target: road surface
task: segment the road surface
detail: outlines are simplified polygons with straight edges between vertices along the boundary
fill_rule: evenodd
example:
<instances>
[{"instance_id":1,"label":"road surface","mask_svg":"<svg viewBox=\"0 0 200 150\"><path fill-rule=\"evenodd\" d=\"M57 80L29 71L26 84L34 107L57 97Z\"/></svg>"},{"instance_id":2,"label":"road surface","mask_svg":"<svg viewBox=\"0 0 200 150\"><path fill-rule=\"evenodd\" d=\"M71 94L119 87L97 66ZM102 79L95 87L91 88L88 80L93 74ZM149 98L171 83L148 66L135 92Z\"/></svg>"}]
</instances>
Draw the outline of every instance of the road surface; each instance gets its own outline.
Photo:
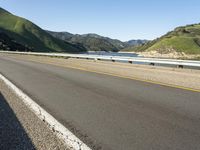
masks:
<instances>
[{"instance_id":1,"label":"road surface","mask_svg":"<svg viewBox=\"0 0 200 150\"><path fill-rule=\"evenodd\" d=\"M200 150L200 93L181 89L153 84L139 81L100 74L68 68L33 62L0 56L0 72L20 88L70 130L85 142L89 146L94 149L102 148L108 150L152 150L160 149L165 150Z\"/></svg>"}]
</instances>

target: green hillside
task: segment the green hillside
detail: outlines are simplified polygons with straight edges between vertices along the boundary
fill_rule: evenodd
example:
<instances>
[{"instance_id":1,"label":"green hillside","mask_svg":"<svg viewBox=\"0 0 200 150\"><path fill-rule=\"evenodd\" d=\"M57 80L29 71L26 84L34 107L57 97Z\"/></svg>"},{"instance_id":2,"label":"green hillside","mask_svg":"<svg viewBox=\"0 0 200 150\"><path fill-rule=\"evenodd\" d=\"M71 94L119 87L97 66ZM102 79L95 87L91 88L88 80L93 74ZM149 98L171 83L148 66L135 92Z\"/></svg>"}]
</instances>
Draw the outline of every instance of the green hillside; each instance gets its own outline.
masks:
<instances>
[{"instance_id":1,"label":"green hillside","mask_svg":"<svg viewBox=\"0 0 200 150\"><path fill-rule=\"evenodd\" d=\"M80 44L84 46L88 51L112 51L117 52L121 50L122 49L132 46L134 46L146 43L149 41L145 40L139 40L141 39L136 40L132 40L125 42L115 39L113 39L96 34L74 34L67 32L60 32L46 31L50 34L56 38L72 43L76 44Z\"/></svg>"},{"instance_id":2,"label":"green hillside","mask_svg":"<svg viewBox=\"0 0 200 150\"><path fill-rule=\"evenodd\" d=\"M59 39L61 39L68 42L76 44L80 44L84 46L88 51L114 51L116 52L128 46L128 44L119 40L113 39L106 37L101 36L96 34L82 34L84 35L77 34L73 34L66 32L60 32L46 31L50 34L55 37Z\"/></svg>"},{"instance_id":3,"label":"green hillside","mask_svg":"<svg viewBox=\"0 0 200 150\"><path fill-rule=\"evenodd\" d=\"M27 47L33 51L43 51L48 52L52 51L57 52L75 52L84 51L86 50L82 47L78 45L65 42L56 38L55 38L39 27L31 22L27 20L20 17L14 15L1 8L0 9L0 32L4 33L5 34L10 38L18 43Z\"/></svg>"},{"instance_id":4,"label":"green hillside","mask_svg":"<svg viewBox=\"0 0 200 150\"><path fill-rule=\"evenodd\" d=\"M176 28L175 30L170 32L163 36L157 39L147 43L140 46L129 48L124 50L131 51L157 51L160 53L168 53L174 51L179 52L183 52L187 54L200 54L200 24L192 24L194 25L190 25Z\"/></svg>"},{"instance_id":5,"label":"green hillside","mask_svg":"<svg viewBox=\"0 0 200 150\"><path fill-rule=\"evenodd\" d=\"M0 32L0 50L14 51L18 50L25 51L31 51L31 49L25 45L20 44L13 40L8 36L4 33L2 32Z\"/></svg>"}]
</instances>

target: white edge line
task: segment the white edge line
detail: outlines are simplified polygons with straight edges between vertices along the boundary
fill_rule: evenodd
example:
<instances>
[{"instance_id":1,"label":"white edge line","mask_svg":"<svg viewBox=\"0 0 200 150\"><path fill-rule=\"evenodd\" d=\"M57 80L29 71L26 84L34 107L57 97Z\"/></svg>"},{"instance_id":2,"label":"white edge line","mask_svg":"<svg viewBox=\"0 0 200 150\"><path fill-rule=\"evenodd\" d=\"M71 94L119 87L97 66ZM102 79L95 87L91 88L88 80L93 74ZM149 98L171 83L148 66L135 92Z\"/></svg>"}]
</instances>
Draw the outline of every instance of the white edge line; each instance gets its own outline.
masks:
<instances>
[{"instance_id":1,"label":"white edge line","mask_svg":"<svg viewBox=\"0 0 200 150\"><path fill-rule=\"evenodd\" d=\"M40 120L45 121L48 125L48 126L52 131L56 131L55 132L58 137L59 138L63 140L67 146L75 150L91 150L89 147L78 138L70 131L60 123L51 115L41 107L35 102L27 95L12 83L5 77L0 73L0 79L4 81L4 82L8 87L10 89L19 97L20 97L25 104L26 105L35 113Z\"/></svg>"}]
</instances>

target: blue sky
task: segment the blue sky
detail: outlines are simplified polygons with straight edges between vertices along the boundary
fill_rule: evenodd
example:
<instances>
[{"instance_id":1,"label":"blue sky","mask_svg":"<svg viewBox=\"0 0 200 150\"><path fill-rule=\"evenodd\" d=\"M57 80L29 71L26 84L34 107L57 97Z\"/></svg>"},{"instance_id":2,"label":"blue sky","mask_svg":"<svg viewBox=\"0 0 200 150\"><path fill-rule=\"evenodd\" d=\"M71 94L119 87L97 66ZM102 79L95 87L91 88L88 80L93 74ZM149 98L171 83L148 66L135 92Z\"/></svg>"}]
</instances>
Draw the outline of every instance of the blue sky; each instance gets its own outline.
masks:
<instances>
[{"instance_id":1,"label":"blue sky","mask_svg":"<svg viewBox=\"0 0 200 150\"><path fill-rule=\"evenodd\" d=\"M88 33L95 33L124 41L132 39L153 39L158 37L173 29L178 26L200 22L200 0L152 0L0 0L0 6L5 9L19 16L25 17L45 29L56 31L67 31L73 33L83 34Z\"/></svg>"}]
</instances>

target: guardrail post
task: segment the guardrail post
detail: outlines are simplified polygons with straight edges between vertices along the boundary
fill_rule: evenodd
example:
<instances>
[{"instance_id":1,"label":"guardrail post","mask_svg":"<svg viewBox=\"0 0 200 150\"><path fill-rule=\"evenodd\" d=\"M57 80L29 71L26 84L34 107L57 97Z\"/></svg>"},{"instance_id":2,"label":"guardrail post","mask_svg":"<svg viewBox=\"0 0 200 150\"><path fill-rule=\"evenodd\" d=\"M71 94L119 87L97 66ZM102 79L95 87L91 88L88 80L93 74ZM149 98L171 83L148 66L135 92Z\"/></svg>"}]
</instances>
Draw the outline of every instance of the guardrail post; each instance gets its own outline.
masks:
<instances>
[{"instance_id":1,"label":"guardrail post","mask_svg":"<svg viewBox=\"0 0 200 150\"><path fill-rule=\"evenodd\" d=\"M179 65L176 67L180 68L183 68L183 65Z\"/></svg>"},{"instance_id":2,"label":"guardrail post","mask_svg":"<svg viewBox=\"0 0 200 150\"><path fill-rule=\"evenodd\" d=\"M155 63L150 63L150 65L155 66Z\"/></svg>"}]
</instances>

